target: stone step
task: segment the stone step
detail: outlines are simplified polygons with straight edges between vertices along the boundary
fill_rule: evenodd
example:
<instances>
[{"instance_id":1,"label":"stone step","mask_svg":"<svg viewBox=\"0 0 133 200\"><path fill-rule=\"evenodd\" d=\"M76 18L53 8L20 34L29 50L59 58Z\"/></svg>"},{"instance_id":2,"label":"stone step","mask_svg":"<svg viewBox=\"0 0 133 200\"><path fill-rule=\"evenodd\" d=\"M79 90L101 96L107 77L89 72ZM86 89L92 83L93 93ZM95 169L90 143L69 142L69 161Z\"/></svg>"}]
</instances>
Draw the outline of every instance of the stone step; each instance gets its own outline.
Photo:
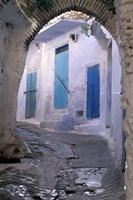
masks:
<instances>
[{"instance_id":1,"label":"stone step","mask_svg":"<svg viewBox=\"0 0 133 200\"><path fill-rule=\"evenodd\" d=\"M79 125L80 126L75 126L75 130L76 132L87 133L89 134L90 132L91 135L96 134L98 134L100 131L99 127L91 126L87 125L89 126L85 125L87 126L83 126Z\"/></svg>"},{"instance_id":2,"label":"stone step","mask_svg":"<svg viewBox=\"0 0 133 200\"><path fill-rule=\"evenodd\" d=\"M55 110L49 114L47 115L46 116L46 121L51 120L57 120L61 121L63 117L63 116L68 114L68 108L64 109L59 109Z\"/></svg>"},{"instance_id":3,"label":"stone step","mask_svg":"<svg viewBox=\"0 0 133 200\"><path fill-rule=\"evenodd\" d=\"M57 131L69 131L74 129L74 123L72 118L67 114L66 114L62 116L62 120L56 120L58 119L54 120L53 119L45 120L45 121L40 123L40 125L42 128L46 128Z\"/></svg>"},{"instance_id":4,"label":"stone step","mask_svg":"<svg viewBox=\"0 0 133 200\"><path fill-rule=\"evenodd\" d=\"M98 125L90 124L82 124L84 125L79 125L75 126L74 132L75 130L75 132L80 134L87 135L100 136L109 141L109 145L111 145L110 148L112 148L112 144L114 144L114 142L112 136L113 131L112 127L108 128L106 128L102 126L99 124L100 125L96 124Z\"/></svg>"},{"instance_id":5,"label":"stone step","mask_svg":"<svg viewBox=\"0 0 133 200\"><path fill-rule=\"evenodd\" d=\"M50 129L55 130L57 125L60 121L56 120L45 120L45 121L40 123L40 125L42 128L46 128Z\"/></svg>"},{"instance_id":6,"label":"stone step","mask_svg":"<svg viewBox=\"0 0 133 200\"><path fill-rule=\"evenodd\" d=\"M93 120L91 121L86 124L76 125L75 127L75 131L78 132L92 134L96 134L100 133L103 129L101 126L100 122L97 120Z\"/></svg>"},{"instance_id":7,"label":"stone step","mask_svg":"<svg viewBox=\"0 0 133 200\"><path fill-rule=\"evenodd\" d=\"M62 120L64 114L62 113L58 113L60 114L50 114L46 116L46 120L48 121L49 120L60 120L58 121Z\"/></svg>"},{"instance_id":8,"label":"stone step","mask_svg":"<svg viewBox=\"0 0 133 200\"><path fill-rule=\"evenodd\" d=\"M65 109L58 109L54 110L51 114L63 114L68 113L68 108L63 108Z\"/></svg>"}]
</instances>

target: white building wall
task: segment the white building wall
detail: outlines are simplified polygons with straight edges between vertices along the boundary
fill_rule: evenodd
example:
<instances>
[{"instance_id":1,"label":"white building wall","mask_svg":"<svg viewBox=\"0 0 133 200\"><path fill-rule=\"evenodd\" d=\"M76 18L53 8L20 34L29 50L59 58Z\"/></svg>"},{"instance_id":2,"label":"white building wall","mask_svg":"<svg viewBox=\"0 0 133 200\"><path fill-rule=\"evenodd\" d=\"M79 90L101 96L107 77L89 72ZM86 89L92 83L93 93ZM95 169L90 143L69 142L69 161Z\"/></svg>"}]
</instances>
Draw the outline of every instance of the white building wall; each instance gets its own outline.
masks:
<instances>
[{"instance_id":1,"label":"white building wall","mask_svg":"<svg viewBox=\"0 0 133 200\"><path fill-rule=\"evenodd\" d=\"M118 160L118 164L120 160L122 155L122 151L123 145L122 146L123 141L122 130L122 117L121 100L121 71L122 69L120 64L120 60L119 51L115 41L113 39L112 42L112 111L112 117L111 115L112 121L112 132L115 144L115 145L117 148L117 154L116 156Z\"/></svg>"},{"instance_id":2,"label":"white building wall","mask_svg":"<svg viewBox=\"0 0 133 200\"><path fill-rule=\"evenodd\" d=\"M18 95L18 102L17 119L20 120L25 121L25 105L26 96L23 91L26 91L26 78L27 74L32 72L37 71L37 96L36 115L34 119L26 119L28 121L35 123L39 123L47 120L47 116L50 116L49 120L52 120L52 115L57 113L58 115L58 110L55 110L54 105L54 78L55 56L55 49L56 49L67 44L69 45L69 61L68 72L69 76L68 83L68 88L70 92L68 95L68 110L67 108L68 120L72 121L74 126L75 125L86 123L90 124L92 128L90 130L94 129L98 132L102 130L103 134L108 138L112 138L112 142L114 140L116 149L114 151L117 157L118 163L120 163L122 150L122 113L120 105L120 96L121 86L120 82L121 76L121 68L120 63L119 52L116 43L112 38L112 72L111 111L111 128L106 129L107 105L107 70L108 64L107 60L108 56L108 42L111 37L110 35L105 33L108 39L104 38L98 40L92 36L88 37L82 32L81 28L77 28L57 38L46 43L34 44L34 43L30 45L30 50L27 56L26 67L22 79ZM100 65L100 119L86 120L86 104L87 96L86 98L87 74L87 68L91 67L96 64ZM78 42L73 42L69 35L77 32L78 36ZM77 111L83 111L83 116L77 116Z\"/></svg>"},{"instance_id":3,"label":"white building wall","mask_svg":"<svg viewBox=\"0 0 133 200\"><path fill-rule=\"evenodd\" d=\"M100 64L100 119L99 119L101 127L106 128L106 105L107 97L106 93L107 83L107 47L108 41L106 38L97 40L96 38L92 36L88 37L83 33L80 27L79 27L57 38L46 43L37 44L31 44L30 49L28 53L25 70L22 79L18 96L18 103L17 120L25 120L25 99L26 95L22 93L26 90L26 74L33 71L37 71L38 75L37 82L37 101L36 114L35 121L41 122L45 120L47 115L57 112L54 108L54 76L55 54L55 49L69 43L69 70L68 68L69 76L68 86L69 88L70 94L68 94L68 112L73 119L75 124L79 124L87 122L86 115L86 89L87 79L86 74L87 72L87 68L92 66L96 64ZM121 77L119 60L117 46L113 40L112 71L113 75L112 84L112 94L113 92L112 101L112 115L113 133L117 131L116 118L116 112L117 103L119 106L118 93L120 94L120 75ZM78 33L78 40L79 41L75 42L68 36L73 33ZM83 111L83 117L77 117L77 111ZM117 102L116 104L115 98L117 98ZM121 121L119 126L121 129ZM116 71L116 64L118 69ZM121 115L121 113L118 114Z\"/></svg>"},{"instance_id":4,"label":"white building wall","mask_svg":"<svg viewBox=\"0 0 133 200\"><path fill-rule=\"evenodd\" d=\"M107 57L107 53L104 48L103 50L97 41L94 37L86 37L82 32L81 34L81 29L78 28L60 37L45 44L44 53L44 58L43 62L45 66L45 75L43 75L43 83L42 98L45 105L44 108L44 115L43 120L46 115L50 113L55 112L54 105L54 71L55 49L64 45L68 43L69 45L69 78L68 85L70 93L68 96L68 107L69 111L74 118L77 124L82 122L86 120L86 75L87 67L90 67L96 64L100 64L100 79L101 93L100 110L102 110L101 115L101 120L105 122L105 105L106 97L105 93L106 83L106 67ZM72 41L69 36L72 33L78 33L79 33L77 42ZM76 115L76 111L83 111L83 117L79 119L75 117ZM106 43L102 45L105 46Z\"/></svg>"},{"instance_id":5,"label":"white building wall","mask_svg":"<svg viewBox=\"0 0 133 200\"><path fill-rule=\"evenodd\" d=\"M40 45L33 44L31 43L27 56L26 63L23 75L21 81L19 90L18 95L17 115L17 120L20 121L26 120L25 119L25 113L26 97L25 90L26 92L26 87L27 75L28 73L37 72L37 83L36 90L37 88L36 96L37 100L36 111L36 119L38 122L37 117L41 115L39 107L40 105L40 88L39 83L41 78L40 76L41 62L40 62L43 55L42 54L42 47L41 43Z\"/></svg>"},{"instance_id":6,"label":"white building wall","mask_svg":"<svg viewBox=\"0 0 133 200\"><path fill-rule=\"evenodd\" d=\"M106 85L105 79L106 63L106 54L107 54L101 47L95 38L91 36L91 37L87 38L83 33L79 38L78 42L74 44L72 43L70 47L70 56L71 54L70 61L70 74L69 72L70 78L70 83L72 94L72 96L70 96L70 100L71 112L73 109L74 115L75 117L76 115L76 111L84 110L83 111L83 117L82 121L86 119L86 103L87 97L86 99L86 94L87 88L86 90L87 82L87 68L95 65L98 64L100 65L100 109L102 112L100 112L100 118L103 122L104 119L103 119L105 115L103 114L103 104L104 106L102 95L103 97L103 93L105 93L104 89ZM75 118L76 122L80 124L81 124L81 118Z\"/></svg>"}]
</instances>

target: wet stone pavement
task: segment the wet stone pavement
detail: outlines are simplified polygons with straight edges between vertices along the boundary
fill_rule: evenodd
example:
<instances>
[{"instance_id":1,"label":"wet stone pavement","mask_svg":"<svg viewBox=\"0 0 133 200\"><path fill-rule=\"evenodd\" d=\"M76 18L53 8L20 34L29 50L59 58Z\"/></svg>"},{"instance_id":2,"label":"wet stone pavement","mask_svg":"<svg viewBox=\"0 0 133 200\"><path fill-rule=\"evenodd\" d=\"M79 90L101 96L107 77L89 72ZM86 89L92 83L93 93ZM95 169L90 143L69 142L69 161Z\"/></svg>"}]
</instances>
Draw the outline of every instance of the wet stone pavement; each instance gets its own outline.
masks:
<instances>
[{"instance_id":1,"label":"wet stone pavement","mask_svg":"<svg viewBox=\"0 0 133 200\"><path fill-rule=\"evenodd\" d=\"M106 141L101 137L96 136L75 134L70 132L54 133L44 130L34 126L26 125L21 125L16 128L17 131L26 142L30 148L30 152L26 156L20 163L14 163L0 164L0 200L126 200L125 196L123 174L120 169L116 169L115 166L114 161L111 155Z\"/></svg>"}]
</instances>

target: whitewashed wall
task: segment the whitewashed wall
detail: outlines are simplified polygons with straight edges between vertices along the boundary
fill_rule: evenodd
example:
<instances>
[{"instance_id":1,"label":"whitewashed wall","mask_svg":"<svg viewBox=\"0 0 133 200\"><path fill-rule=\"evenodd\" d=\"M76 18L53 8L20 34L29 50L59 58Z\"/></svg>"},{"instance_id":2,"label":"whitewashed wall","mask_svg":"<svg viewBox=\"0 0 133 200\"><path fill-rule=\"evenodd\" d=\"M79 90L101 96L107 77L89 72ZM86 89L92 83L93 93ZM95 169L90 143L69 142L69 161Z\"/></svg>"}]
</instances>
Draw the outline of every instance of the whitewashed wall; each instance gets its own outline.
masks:
<instances>
[{"instance_id":1,"label":"whitewashed wall","mask_svg":"<svg viewBox=\"0 0 133 200\"><path fill-rule=\"evenodd\" d=\"M86 118L86 93L87 79L86 75L87 71L87 68L92 66L96 64L100 64L100 114L99 123L104 130L106 126L106 118L107 84L107 55L108 41L106 37L98 40L93 36L87 37L82 31L80 27L79 27L57 38L46 43L37 44L31 44L30 49L27 56L26 67L22 79L18 96L18 101L17 120L25 120L25 94L23 94L26 89L26 74L33 71L37 71L37 100L36 115L35 119L30 119L31 121L36 122L40 122L45 121L47 115L51 114L52 119L52 113L57 112L54 108L54 73L55 49L69 43L69 78L68 85L70 93L68 96L68 112L73 119L75 125L84 123L89 121ZM121 135L121 118L120 97L120 93L121 89L120 85L121 69L118 49L116 44L114 40L112 40L112 81L112 105L111 116L112 128L110 131L110 135L114 135L114 138L118 139ZM73 42L69 36L69 35L73 33L78 33L78 42ZM77 117L76 112L79 111L83 111L83 117Z\"/></svg>"},{"instance_id":2,"label":"whitewashed wall","mask_svg":"<svg viewBox=\"0 0 133 200\"><path fill-rule=\"evenodd\" d=\"M121 100L121 73L122 69L120 63L121 62L120 60L119 51L117 47L116 43L113 39L112 44L112 108L111 112L112 126L112 133L116 147L116 158L118 159L118 163L119 163L122 155L122 148L124 148L122 142L123 144L122 138L123 140L122 125L122 117Z\"/></svg>"}]
</instances>

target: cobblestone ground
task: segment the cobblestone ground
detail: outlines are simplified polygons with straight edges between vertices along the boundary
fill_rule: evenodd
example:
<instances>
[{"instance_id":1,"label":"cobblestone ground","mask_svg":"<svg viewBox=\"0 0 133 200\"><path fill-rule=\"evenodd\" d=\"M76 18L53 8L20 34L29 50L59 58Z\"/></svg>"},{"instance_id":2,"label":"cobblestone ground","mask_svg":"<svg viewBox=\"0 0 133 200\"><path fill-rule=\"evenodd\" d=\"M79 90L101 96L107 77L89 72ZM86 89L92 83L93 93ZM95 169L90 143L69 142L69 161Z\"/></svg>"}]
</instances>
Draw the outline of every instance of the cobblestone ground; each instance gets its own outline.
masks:
<instances>
[{"instance_id":1,"label":"cobblestone ground","mask_svg":"<svg viewBox=\"0 0 133 200\"><path fill-rule=\"evenodd\" d=\"M21 136L27 143L31 151L20 163L0 164L0 200L126 200L125 195L123 177L124 176L120 169L115 169L114 161L110 153L107 143L103 138L96 136L75 134L73 133L53 133L28 125L22 125L16 128L16 129Z\"/></svg>"}]
</instances>

